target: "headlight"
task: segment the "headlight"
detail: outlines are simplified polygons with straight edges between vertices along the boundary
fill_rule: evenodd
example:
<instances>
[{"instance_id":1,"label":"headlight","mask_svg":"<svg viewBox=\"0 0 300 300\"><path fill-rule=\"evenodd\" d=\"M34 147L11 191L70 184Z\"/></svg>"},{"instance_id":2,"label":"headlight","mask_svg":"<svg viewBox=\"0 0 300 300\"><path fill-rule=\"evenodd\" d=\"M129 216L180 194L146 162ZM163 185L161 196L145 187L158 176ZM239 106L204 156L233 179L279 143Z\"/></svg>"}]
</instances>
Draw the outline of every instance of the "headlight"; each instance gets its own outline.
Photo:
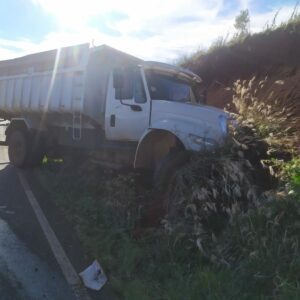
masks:
<instances>
[{"instance_id":1,"label":"headlight","mask_svg":"<svg viewBox=\"0 0 300 300\"><path fill-rule=\"evenodd\" d=\"M216 141L213 140L213 139L201 137L193 134L189 134L189 136L193 143L204 146L214 146L216 145Z\"/></svg>"},{"instance_id":2,"label":"headlight","mask_svg":"<svg viewBox=\"0 0 300 300\"><path fill-rule=\"evenodd\" d=\"M228 131L228 120L226 116L222 115L220 115L219 118L219 124L221 131L224 135L227 135Z\"/></svg>"},{"instance_id":3,"label":"headlight","mask_svg":"<svg viewBox=\"0 0 300 300\"><path fill-rule=\"evenodd\" d=\"M204 141L202 137L192 134L189 134L189 136L193 143L199 144L200 145L204 143Z\"/></svg>"}]
</instances>

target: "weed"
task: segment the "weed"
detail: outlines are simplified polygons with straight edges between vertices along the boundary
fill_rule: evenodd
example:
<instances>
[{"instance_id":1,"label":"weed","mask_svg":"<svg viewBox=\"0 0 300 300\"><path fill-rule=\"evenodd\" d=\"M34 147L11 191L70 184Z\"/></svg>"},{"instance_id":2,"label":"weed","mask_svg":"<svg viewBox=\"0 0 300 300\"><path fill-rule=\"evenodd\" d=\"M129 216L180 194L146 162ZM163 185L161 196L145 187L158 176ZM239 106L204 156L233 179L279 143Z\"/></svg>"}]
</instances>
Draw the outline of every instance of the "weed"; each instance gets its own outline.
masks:
<instances>
[{"instance_id":1,"label":"weed","mask_svg":"<svg viewBox=\"0 0 300 300\"><path fill-rule=\"evenodd\" d=\"M291 31L295 31L297 26L299 25L300 21L300 14L298 10L299 6L299 1L297 1L291 14L287 21L281 23L278 27L281 28L289 29Z\"/></svg>"},{"instance_id":2,"label":"weed","mask_svg":"<svg viewBox=\"0 0 300 300\"><path fill-rule=\"evenodd\" d=\"M272 157L297 154L300 142L299 138L299 124L300 120L295 112L297 109L297 99L287 102L286 99L279 98L275 98L274 93L271 89L266 99L261 99L258 94L265 86L267 82L267 78L258 82L257 83L254 76L250 81L243 81L237 80L234 84L233 91L234 93L232 102L238 114L235 117L239 124L238 130L234 133L243 144L247 147L258 147L257 142L264 142L267 147L267 154ZM277 81L272 84L282 84ZM245 135L245 130L250 133Z\"/></svg>"}]
</instances>

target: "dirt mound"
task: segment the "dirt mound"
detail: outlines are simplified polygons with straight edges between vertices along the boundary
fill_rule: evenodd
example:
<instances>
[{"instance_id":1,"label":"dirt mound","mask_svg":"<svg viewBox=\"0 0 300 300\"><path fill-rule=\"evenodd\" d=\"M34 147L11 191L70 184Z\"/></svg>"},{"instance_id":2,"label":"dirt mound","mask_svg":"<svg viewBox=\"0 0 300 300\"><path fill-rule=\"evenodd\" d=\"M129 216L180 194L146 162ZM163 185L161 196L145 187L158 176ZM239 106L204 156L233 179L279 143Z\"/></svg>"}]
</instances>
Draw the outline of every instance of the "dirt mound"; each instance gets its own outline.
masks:
<instances>
[{"instance_id":1,"label":"dirt mound","mask_svg":"<svg viewBox=\"0 0 300 300\"><path fill-rule=\"evenodd\" d=\"M231 102L232 96L231 91L226 89L237 79L248 80L255 76L258 82L267 76L269 81L259 98L265 100L273 89L273 94L285 101L295 101L296 98L299 104L300 102L300 24L295 24L272 31L268 31L250 36L241 43L235 44L231 46L218 48L208 54L200 56L185 63L184 66L190 69L202 77L207 88L207 96L208 104L223 108ZM274 82L281 82L274 87Z\"/></svg>"}]
</instances>

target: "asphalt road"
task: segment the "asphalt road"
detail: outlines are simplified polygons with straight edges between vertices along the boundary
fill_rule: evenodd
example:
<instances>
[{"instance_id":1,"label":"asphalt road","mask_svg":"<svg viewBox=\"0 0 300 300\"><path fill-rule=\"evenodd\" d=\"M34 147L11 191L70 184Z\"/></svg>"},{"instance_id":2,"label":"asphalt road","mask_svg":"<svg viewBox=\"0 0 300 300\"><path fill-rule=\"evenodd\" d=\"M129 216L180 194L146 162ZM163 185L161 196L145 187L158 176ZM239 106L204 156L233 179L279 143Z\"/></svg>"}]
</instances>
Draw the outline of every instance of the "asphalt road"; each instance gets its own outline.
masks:
<instances>
[{"instance_id":1,"label":"asphalt road","mask_svg":"<svg viewBox=\"0 0 300 300\"><path fill-rule=\"evenodd\" d=\"M70 287L65 280L42 232L21 185L15 168L8 163L7 151L5 147L0 147L0 300L6 300L47 299L55 300L63 299L61 300L75 299Z\"/></svg>"}]
</instances>

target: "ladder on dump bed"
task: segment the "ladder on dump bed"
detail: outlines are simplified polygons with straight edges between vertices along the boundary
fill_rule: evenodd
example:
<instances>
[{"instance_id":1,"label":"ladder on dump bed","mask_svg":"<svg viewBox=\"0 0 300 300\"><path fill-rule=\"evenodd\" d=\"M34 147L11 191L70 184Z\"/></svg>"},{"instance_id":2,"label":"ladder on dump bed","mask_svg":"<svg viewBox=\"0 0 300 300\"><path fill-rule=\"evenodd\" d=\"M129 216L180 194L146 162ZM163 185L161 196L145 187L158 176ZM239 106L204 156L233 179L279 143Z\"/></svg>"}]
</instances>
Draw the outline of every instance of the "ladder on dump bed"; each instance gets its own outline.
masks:
<instances>
[{"instance_id":1,"label":"ladder on dump bed","mask_svg":"<svg viewBox=\"0 0 300 300\"><path fill-rule=\"evenodd\" d=\"M74 141L78 141L82 139L82 135L83 119L82 113L84 105L84 93L85 87L86 67L88 62L89 56L89 47L87 47L87 51L83 52L81 63L83 67L75 73L73 80L73 85L72 106L73 110L72 123L72 138Z\"/></svg>"},{"instance_id":2,"label":"ladder on dump bed","mask_svg":"<svg viewBox=\"0 0 300 300\"><path fill-rule=\"evenodd\" d=\"M82 111L84 103L84 89L85 75L85 71L83 70L81 71L76 72L76 75L73 80L73 85L72 106L73 110L72 123L72 140L77 141L81 140L82 136L82 121L83 117L82 116Z\"/></svg>"},{"instance_id":3,"label":"ladder on dump bed","mask_svg":"<svg viewBox=\"0 0 300 300\"><path fill-rule=\"evenodd\" d=\"M76 77L74 78L73 85L73 89L72 106L73 110L72 123L72 140L77 141L81 140L82 134L82 112L81 114L83 103L83 81L83 72L78 72Z\"/></svg>"},{"instance_id":4,"label":"ladder on dump bed","mask_svg":"<svg viewBox=\"0 0 300 300\"><path fill-rule=\"evenodd\" d=\"M73 122L72 133L72 138L74 141L78 141L81 140L82 136L82 114L79 112L74 112L73 115Z\"/></svg>"}]
</instances>

